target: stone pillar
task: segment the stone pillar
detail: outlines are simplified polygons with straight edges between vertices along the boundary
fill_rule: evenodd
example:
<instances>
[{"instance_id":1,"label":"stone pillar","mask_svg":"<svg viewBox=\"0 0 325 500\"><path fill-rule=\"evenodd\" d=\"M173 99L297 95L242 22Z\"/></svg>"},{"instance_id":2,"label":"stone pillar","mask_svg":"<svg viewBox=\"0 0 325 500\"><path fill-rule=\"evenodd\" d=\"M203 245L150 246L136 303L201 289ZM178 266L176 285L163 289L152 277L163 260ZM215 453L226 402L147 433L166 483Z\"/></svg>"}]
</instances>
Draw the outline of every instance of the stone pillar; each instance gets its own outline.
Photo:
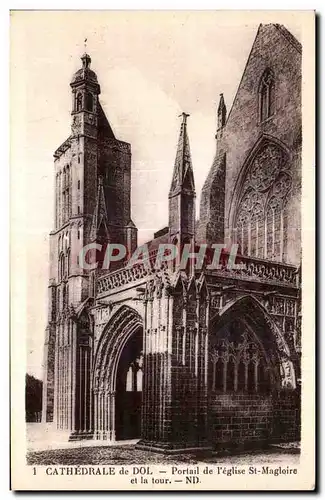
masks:
<instances>
[{"instance_id":1,"label":"stone pillar","mask_svg":"<svg viewBox=\"0 0 325 500\"><path fill-rule=\"evenodd\" d=\"M67 376L68 388L68 393L67 406L71 407L71 415L70 419L71 423L70 432L70 440L89 439L93 437L92 409L92 401L93 395L91 379L92 353L90 334L82 326L74 316L70 317L70 344L69 348L71 355L66 359L71 361L66 365L71 372L71 383Z\"/></svg>"},{"instance_id":2,"label":"stone pillar","mask_svg":"<svg viewBox=\"0 0 325 500\"><path fill-rule=\"evenodd\" d=\"M144 339L144 374L141 437L140 446L146 446L165 447L168 440L168 413L170 406L170 392L168 389L169 370L168 357L169 315L169 303L172 299L166 291L166 289L161 281L157 280L155 283L151 282L147 288L145 300Z\"/></svg>"},{"instance_id":3,"label":"stone pillar","mask_svg":"<svg viewBox=\"0 0 325 500\"><path fill-rule=\"evenodd\" d=\"M99 390L95 389L93 394L94 402L94 420L93 424L94 430L94 438L97 439L98 439L98 391Z\"/></svg>"},{"instance_id":4,"label":"stone pillar","mask_svg":"<svg viewBox=\"0 0 325 500\"><path fill-rule=\"evenodd\" d=\"M56 352L55 348L56 328L55 323L50 323L46 330L46 337L44 349L44 373L43 384L42 407L42 423L51 422L55 419L54 409L55 391L55 358Z\"/></svg>"},{"instance_id":5,"label":"stone pillar","mask_svg":"<svg viewBox=\"0 0 325 500\"><path fill-rule=\"evenodd\" d=\"M154 282L148 284L144 299L146 315L145 322L144 361L144 378L142 438L138 444L139 448L148 448L159 451L172 452L191 449L201 449L207 447L207 330L206 326L207 302L198 290L195 281L176 284L173 289L157 276Z\"/></svg>"},{"instance_id":6,"label":"stone pillar","mask_svg":"<svg viewBox=\"0 0 325 500\"><path fill-rule=\"evenodd\" d=\"M110 396L110 401L111 413L110 411L111 419L111 440L114 441L116 440L115 423L115 392L112 392Z\"/></svg>"},{"instance_id":7,"label":"stone pillar","mask_svg":"<svg viewBox=\"0 0 325 500\"><path fill-rule=\"evenodd\" d=\"M55 426L58 430L59 426L59 335L60 323L57 323L56 327L55 338L55 355L54 378L54 402L53 421L55 424Z\"/></svg>"}]
</instances>

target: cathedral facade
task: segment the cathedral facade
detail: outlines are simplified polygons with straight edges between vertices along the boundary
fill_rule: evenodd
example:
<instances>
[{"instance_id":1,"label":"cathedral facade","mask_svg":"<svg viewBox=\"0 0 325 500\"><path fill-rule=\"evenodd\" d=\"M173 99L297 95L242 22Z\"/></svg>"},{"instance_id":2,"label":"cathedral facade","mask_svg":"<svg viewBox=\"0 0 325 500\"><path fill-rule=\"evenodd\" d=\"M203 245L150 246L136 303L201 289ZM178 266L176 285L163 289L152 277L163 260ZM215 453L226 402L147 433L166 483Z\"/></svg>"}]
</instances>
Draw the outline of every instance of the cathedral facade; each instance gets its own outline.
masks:
<instances>
[{"instance_id":1,"label":"cathedral facade","mask_svg":"<svg viewBox=\"0 0 325 500\"><path fill-rule=\"evenodd\" d=\"M131 145L116 138L100 104L100 87L87 53L82 58L82 67L71 80L72 104L71 135L54 153L56 188L55 226L50 235L49 313L45 345L45 367L43 383L43 421L51 424L68 439L98 439L112 441L137 438L139 447L170 452L182 450L250 446L300 439L300 278L301 130L301 44L281 25L260 25L232 106L228 112L222 94L217 111L216 154L202 191L199 218L195 212L195 170L192 165L187 125L187 114L183 114L169 196L168 227L156 232L149 244L149 261L130 266L127 259L137 248L137 229L131 218ZM177 257L173 262L162 261L159 267L153 264L161 244L172 244L181 252L187 243L194 253L205 244L208 250L221 243L225 248L219 267L213 268L206 257L201 268L190 264L183 269ZM124 261L115 261L110 269L80 266L80 252L89 245L107 248L110 243L123 245L127 250ZM229 248L238 244L236 266L228 266ZM96 254L97 264L103 263L100 249Z\"/></svg>"}]
</instances>

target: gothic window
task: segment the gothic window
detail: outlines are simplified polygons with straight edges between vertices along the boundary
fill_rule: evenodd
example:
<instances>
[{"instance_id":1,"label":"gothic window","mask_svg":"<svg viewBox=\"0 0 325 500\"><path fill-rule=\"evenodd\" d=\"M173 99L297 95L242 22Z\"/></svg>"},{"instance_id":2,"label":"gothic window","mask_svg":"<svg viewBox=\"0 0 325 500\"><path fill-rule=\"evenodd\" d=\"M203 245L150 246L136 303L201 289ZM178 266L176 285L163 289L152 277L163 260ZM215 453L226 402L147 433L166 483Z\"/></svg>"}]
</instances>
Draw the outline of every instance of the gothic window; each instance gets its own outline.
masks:
<instances>
[{"instance_id":1,"label":"gothic window","mask_svg":"<svg viewBox=\"0 0 325 500\"><path fill-rule=\"evenodd\" d=\"M68 187L67 192L67 212L69 218L71 215L71 191Z\"/></svg>"},{"instance_id":2,"label":"gothic window","mask_svg":"<svg viewBox=\"0 0 325 500\"><path fill-rule=\"evenodd\" d=\"M282 262L285 257L287 241L286 236L288 223L287 218L286 204L291 185L291 178L287 171L288 165L284 151L274 144L266 143L255 156L250 165L242 189L243 194L238 204L233 232L234 240L239 246L239 253L249 256L269 259Z\"/></svg>"},{"instance_id":3,"label":"gothic window","mask_svg":"<svg viewBox=\"0 0 325 500\"><path fill-rule=\"evenodd\" d=\"M268 392L269 382L269 372L267 367L261 363L259 363L257 368L258 372L259 390L259 392L263 393Z\"/></svg>"},{"instance_id":4,"label":"gothic window","mask_svg":"<svg viewBox=\"0 0 325 500\"><path fill-rule=\"evenodd\" d=\"M224 359L219 358L217 362L213 374L214 372L214 382L215 380L214 386L214 390L218 391L222 391L224 388L224 378L225 364L223 360Z\"/></svg>"},{"instance_id":5,"label":"gothic window","mask_svg":"<svg viewBox=\"0 0 325 500\"><path fill-rule=\"evenodd\" d=\"M75 107L75 111L79 112L82 108L82 95L80 92L76 94Z\"/></svg>"},{"instance_id":6,"label":"gothic window","mask_svg":"<svg viewBox=\"0 0 325 500\"><path fill-rule=\"evenodd\" d=\"M69 166L67 166L66 174L67 178L66 180L67 184L66 183L67 193L67 216L70 217L71 213L71 188L70 190L71 182L71 172Z\"/></svg>"},{"instance_id":7,"label":"gothic window","mask_svg":"<svg viewBox=\"0 0 325 500\"><path fill-rule=\"evenodd\" d=\"M239 247L239 253L243 255L247 255L248 253L249 239L249 225L250 223L249 218L247 214L243 213L238 217L237 226L237 235Z\"/></svg>"},{"instance_id":8,"label":"gothic window","mask_svg":"<svg viewBox=\"0 0 325 500\"><path fill-rule=\"evenodd\" d=\"M250 361L248 364L247 369L247 392L251 392L249 393L255 392L257 383L258 382L255 375L255 370L256 364L254 361Z\"/></svg>"},{"instance_id":9,"label":"gothic window","mask_svg":"<svg viewBox=\"0 0 325 500\"><path fill-rule=\"evenodd\" d=\"M269 368L265 355L256 341L252 339L250 334L239 325L234 323L227 328L220 337L214 339L214 343L211 347L210 358L209 383L211 391L232 393L235 392L256 393L254 392L262 393L269 392L270 388Z\"/></svg>"},{"instance_id":10,"label":"gothic window","mask_svg":"<svg viewBox=\"0 0 325 500\"><path fill-rule=\"evenodd\" d=\"M238 392L242 392L246 390L246 365L242 359L241 359L238 364L237 367L237 390Z\"/></svg>"},{"instance_id":11,"label":"gothic window","mask_svg":"<svg viewBox=\"0 0 325 500\"><path fill-rule=\"evenodd\" d=\"M65 308L66 300L66 287L64 284L63 289L62 299L63 305L63 309Z\"/></svg>"},{"instance_id":12,"label":"gothic window","mask_svg":"<svg viewBox=\"0 0 325 500\"><path fill-rule=\"evenodd\" d=\"M71 256L70 247L67 252L67 272L68 276L70 275L71 267Z\"/></svg>"},{"instance_id":13,"label":"gothic window","mask_svg":"<svg viewBox=\"0 0 325 500\"><path fill-rule=\"evenodd\" d=\"M87 110L92 112L93 111L94 103L93 95L89 92L86 95L86 108Z\"/></svg>"},{"instance_id":14,"label":"gothic window","mask_svg":"<svg viewBox=\"0 0 325 500\"><path fill-rule=\"evenodd\" d=\"M57 294L57 313L61 312L60 311L60 290L58 287Z\"/></svg>"},{"instance_id":15,"label":"gothic window","mask_svg":"<svg viewBox=\"0 0 325 500\"><path fill-rule=\"evenodd\" d=\"M68 292L69 292L68 285L66 284L64 284L63 288L62 301L63 309L66 309L68 305L68 299L69 301Z\"/></svg>"},{"instance_id":16,"label":"gothic window","mask_svg":"<svg viewBox=\"0 0 325 500\"><path fill-rule=\"evenodd\" d=\"M63 254L61 254L59 261L59 280L62 281L65 277L65 258Z\"/></svg>"},{"instance_id":17,"label":"gothic window","mask_svg":"<svg viewBox=\"0 0 325 500\"><path fill-rule=\"evenodd\" d=\"M60 170L59 174L58 183L58 190L57 194L58 198L58 225L60 228L60 226L62 222L62 195L61 188L62 178L62 174Z\"/></svg>"},{"instance_id":18,"label":"gothic window","mask_svg":"<svg viewBox=\"0 0 325 500\"><path fill-rule=\"evenodd\" d=\"M228 392L232 392L234 391L235 377L235 360L233 356L230 356L227 362L226 371L226 391Z\"/></svg>"},{"instance_id":19,"label":"gothic window","mask_svg":"<svg viewBox=\"0 0 325 500\"><path fill-rule=\"evenodd\" d=\"M260 122L262 122L269 118L274 112L274 80L272 72L268 68L263 74L260 84L259 95L259 108Z\"/></svg>"},{"instance_id":20,"label":"gothic window","mask_svg":"<svg viewBox=\"0 0 325 500\"><path fill-rule=\"evenodd\" d=\"M258 202L255 205L252 210L252 214L250 222L250 238L251 240L250 245L251 255L256 257L263 258L264 256L264 225L265 227L264 218L264 209L262 204Z\"/></svg>"}]
</instances>

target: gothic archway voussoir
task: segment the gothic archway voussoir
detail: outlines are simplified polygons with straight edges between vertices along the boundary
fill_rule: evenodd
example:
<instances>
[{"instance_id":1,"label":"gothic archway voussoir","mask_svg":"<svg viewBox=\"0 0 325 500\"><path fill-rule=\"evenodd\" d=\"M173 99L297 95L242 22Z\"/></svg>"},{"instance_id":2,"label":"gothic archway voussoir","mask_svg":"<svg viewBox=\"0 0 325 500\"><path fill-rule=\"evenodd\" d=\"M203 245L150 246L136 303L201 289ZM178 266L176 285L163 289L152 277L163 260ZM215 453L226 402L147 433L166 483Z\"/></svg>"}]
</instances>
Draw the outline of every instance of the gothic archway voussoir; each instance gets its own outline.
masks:
<instances>
[{"instance_id":1,"label":"gothic archway voussoir","mask_svg":"<svg viewBox=\"0 0 325 500\"><path fill-rule=\"evenodd\" d=\"M93 387L95 389L102 385L111 390L115 390L115 382L116 370L118 363L120 354L125 344L130 337L138 328L142 326L142 319L139 313L134 309L128 306L123 305L112 316L103 330L99 340L95 357Z\"/></svg>"}]
</instances>

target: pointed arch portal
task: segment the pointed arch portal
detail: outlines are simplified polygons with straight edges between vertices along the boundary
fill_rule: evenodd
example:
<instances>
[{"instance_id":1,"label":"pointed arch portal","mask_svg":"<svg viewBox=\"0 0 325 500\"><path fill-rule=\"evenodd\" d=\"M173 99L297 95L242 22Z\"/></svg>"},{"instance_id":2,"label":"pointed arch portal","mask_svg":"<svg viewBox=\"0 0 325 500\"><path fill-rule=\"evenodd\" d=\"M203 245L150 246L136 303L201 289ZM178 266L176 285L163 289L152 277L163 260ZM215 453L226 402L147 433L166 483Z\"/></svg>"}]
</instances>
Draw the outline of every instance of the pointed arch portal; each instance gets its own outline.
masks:
<instances>
[{"instance_id":1,"label":"pointed arch portal","mask_svg":"<svg viewBox=\"0 0 325 500\"><path fill-rule=\"evenodd\" d=\"M293 435L299 427L299 413L297 408L295 371L289 348L281 332L262 304L252 296L245 295L230 302L217 314L211 319L210 330L208 377L210 436L211 442L218 446L251 446L254 442L267 443L271 440L286 439L286 435Z\"/></svg>"},{"instance_id":2,"label":"pointed arch portal","mask_svg":"<svg viewBox=\"0 0 325 500\"><path fill-rule=\"evenodd\" d=\"M272 371L272 377L273 387L277 389L284 387L296 388L296 380L294 366L291 358L291 354L283 335L274 321L267 311L258 300L249 295L245 295L228 303L211 321L211 338L213 339L215 335L233 340L235 334L230 332L237 328L238 334L236 339L238 342L240 336L248 337L251 343L254 343L260 354L264 358L270 372Z\"/></svg>"},{"instance_id":3,"label":"pointed arch portal","mask_svg":"<svg viewBox=\"0 0 325 500\"><path fill-rule=\"evenodd\" d=\"M142 378L143 332L142 318L135 310L127 306L122 306L112 317L106 326L100 338L96 354L93 384L94 404L94 433L96 438L101 439L115 440L140 438L142 394Z\"/></svg>"}]
</instances>

